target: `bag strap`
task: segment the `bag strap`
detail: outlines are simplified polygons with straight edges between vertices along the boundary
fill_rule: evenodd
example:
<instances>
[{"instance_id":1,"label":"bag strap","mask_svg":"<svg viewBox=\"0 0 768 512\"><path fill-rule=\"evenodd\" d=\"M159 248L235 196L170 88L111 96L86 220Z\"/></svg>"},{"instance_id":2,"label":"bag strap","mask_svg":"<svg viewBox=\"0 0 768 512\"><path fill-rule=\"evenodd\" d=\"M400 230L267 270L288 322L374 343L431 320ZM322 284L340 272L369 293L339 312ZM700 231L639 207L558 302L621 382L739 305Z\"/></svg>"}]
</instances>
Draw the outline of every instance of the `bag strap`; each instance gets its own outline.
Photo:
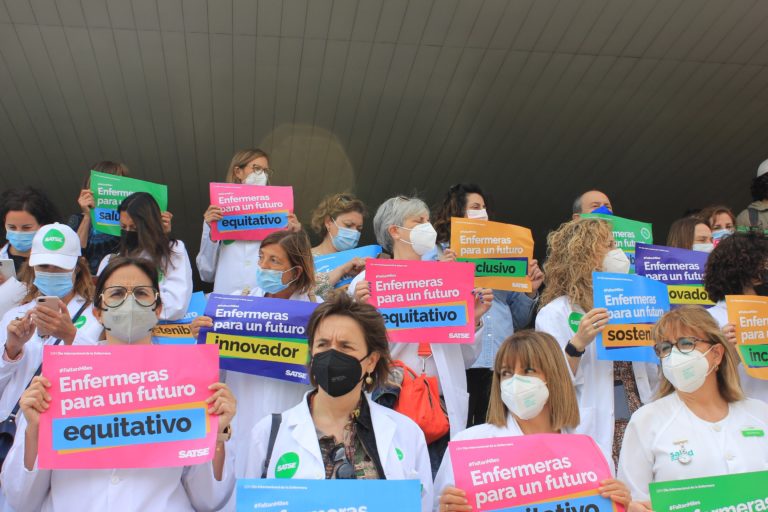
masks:
<instances>
[{"instance_id":1,"label":"bag strap","mask_svg":"<svg viewBox=\"0 0 768 512\"><path fill-rule=\"evenodd\" d=\"M759 217L757 209L750 207L749 206L748 211L748 212L750 224L751 227L755 227L758 226Z\"/></svg>"},{"instance_id":2,"label":"bag strap","mask_svg":"<svg viewBox=\"0 0 768 512\"><path fill-rule=\"evenodd\" d=\"M263 479L267 478L267 473L275 443L276 439L281 423L282 419L282 415L279 413L273 413L270 433L267 452L262 473L262 477Z\"/></svg>"},{"instance_id":3,"label":"bag strap","mask_svg":"<svg viewBox=\"0 0 768 512\"><path fill-rule=\"evenodd\" d=\"M82 314L90 302L86 300L83 305L79 309L72 318L72 323L75 323ZM20 408L20 396L13 409L8 418L16 419L15 418ZM41 363L32 377L25 388L29 387L33 379L41 374L42 368L42 363ZM57 345L61 343L61 338L57 338L52 345Z\"/></svg>"}]
</instances>

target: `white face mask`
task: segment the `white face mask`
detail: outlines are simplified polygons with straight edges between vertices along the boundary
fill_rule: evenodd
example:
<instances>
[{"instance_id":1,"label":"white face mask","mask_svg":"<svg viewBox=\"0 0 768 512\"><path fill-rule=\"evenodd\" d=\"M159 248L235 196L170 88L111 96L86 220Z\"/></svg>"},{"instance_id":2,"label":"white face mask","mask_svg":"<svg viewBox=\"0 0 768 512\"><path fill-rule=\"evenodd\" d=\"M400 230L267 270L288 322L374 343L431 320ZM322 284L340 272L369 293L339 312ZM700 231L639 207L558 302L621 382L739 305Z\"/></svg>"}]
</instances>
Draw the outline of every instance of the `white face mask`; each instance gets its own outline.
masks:
<instances>
[{"instance_id":1,"label":"white face mask","mask_svg":"<svg viewBox=\"0 0 768 512\"><path fill-rule=\"evenodd\" d=\"M132 296L129 296L121 305L115 308L108 308L103 312L101 322L105 329L115 338L125 343L131 344L151 334L152 328L159 322L155 312L156 307L145 307L138 304Z\"/></svg>"},{"instance_id":2,"label":"white face mask","mask_svg":"<svg viewBox=\"0 0 768 512\"><path fill-rule=\"evenodd\" d=\"M711 253L714 248L714 244L712 243L696 243L692 245L692 250L701 252L710 253Z\"/></svg>"},{"instance_id":3,"label":"white face mask","mask_svg":"<svg viewBox=\"0 0 768 512\"><path fill-rule=\"evenodd\" d=\"M244 184L252 185L263 186L267 185L268 179L266 172L251 172L243 181Z\"/></svg>"},{"instance_id":4,"label":"white face mask","mask_svg":"<svg viewBox=\"0 0 768 512\"><path fill-rule=\"evenodd\" d=\"M696 392L704 383L707 377L714 367L710 368L709 363L705 356L712 348L703 353L695 349L688 353L681 353L677 347L673 347L669 355L662 359L662 370L664 375L670 383L674 386L676 390L688 393Z\"/></svg>"},{"instance_id":5,"label":"white face mask","mask_svg":"<svg viewBox=\"0 0 768 512\"><path fill-rule=\"evenodd\" d=\"M473 209L469 209L465 211L468 219L488 220L488 215L486 209L481 209L477 210Z\"/></svg>"},{"instance_id":6,"label":"white face mask","mask_svg":"<svg viewBox=\"0 0 768 512\"><path fill-rule=\"evenodd\" d=\"M428 222L417 225L411 229L400 226L397 227L410 231L410 242L401 238L399 240L412 246L415 253L421 256L425 254L431 250L435 249L437 234L433 226Z\"/></svg>"},{"instance_id":7,"label":"white face mask","mask_svg":"<svg viewBox=\"0 0 768 512\"><path fill-rule=\"evenodd\" d=\"M615 248L608 252L604 257L601 267L603 272L627 274L629 272L630 262L627 256L621 249Z\"/></svg>"},{"instance_id":8,"label":"white face mask","mask_svg":"<svg viewBox=\"0 0 768 512\"><path fill-rule=\"evenodd\" d=\"M545 382L538 377L513 375L513 377L503 380L500 386L502 400L507 407L514 415L523 420L528 420L537 416L543 409L549 397L549 392Z\"/></svg>"}]
</instances>

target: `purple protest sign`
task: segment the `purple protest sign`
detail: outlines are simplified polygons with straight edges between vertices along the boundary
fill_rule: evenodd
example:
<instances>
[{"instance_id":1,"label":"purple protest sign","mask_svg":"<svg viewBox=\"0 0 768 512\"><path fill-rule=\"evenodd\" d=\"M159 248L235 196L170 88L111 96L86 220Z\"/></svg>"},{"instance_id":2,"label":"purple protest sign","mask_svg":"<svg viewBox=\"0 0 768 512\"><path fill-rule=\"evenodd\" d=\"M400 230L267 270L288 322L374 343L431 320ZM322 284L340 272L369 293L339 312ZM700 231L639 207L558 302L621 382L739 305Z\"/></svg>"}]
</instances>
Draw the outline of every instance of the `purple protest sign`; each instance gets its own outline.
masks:
<instances>
[{"instance_id":1,"label":"purple protest sign","mask_svg":"<svg viewBox=\"0 0 768 512\"><path fill-rule=\"evenodd\" d=\"M671 307L687 304L696 304L706 306L712 305L703 286L703 280L708 254L703 252L670 247L637 243L635 248L636 256L635 266L637 274L667 284Z\"/></svg>"}]
</instances>

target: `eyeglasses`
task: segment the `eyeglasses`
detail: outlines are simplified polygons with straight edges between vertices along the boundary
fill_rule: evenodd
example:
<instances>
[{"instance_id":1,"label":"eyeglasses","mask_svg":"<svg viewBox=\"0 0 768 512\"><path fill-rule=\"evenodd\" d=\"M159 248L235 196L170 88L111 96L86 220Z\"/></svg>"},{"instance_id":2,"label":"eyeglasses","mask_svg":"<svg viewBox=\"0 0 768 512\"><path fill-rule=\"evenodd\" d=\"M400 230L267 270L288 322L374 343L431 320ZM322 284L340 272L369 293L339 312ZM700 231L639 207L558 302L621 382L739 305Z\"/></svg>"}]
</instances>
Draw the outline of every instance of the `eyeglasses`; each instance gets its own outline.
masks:
<instances>
[{"instance_id":1,"label":"eyeglasses","mask_svg":"<svg viewBox=\"0 0 768 512\"><path fill-rule=\"evenodd\" d=\"M335 479L356 479L356 472L353 464L348 460L345 446L341 444L334 448L330 455L331 460L334 466Z\"/></svg>"},{"instance_id":2,"label":"eyeglasses","mask_svg":"<svg viewBox=\"0 0 768 512\"><path fill-rule=\"evenodd\" d=\"M104 305L110 308L116 308L123 304L129 295L133 295L136 302L143 307L150 307L157 302L158 294L157 290L150 286L138 286L130 288L119 286L106 287L101 295Z\"/></svg>"},{"instance_id":3,"label":"eyeglasses","mask_svg":"<svg viewBox=\"0 0 768 512\"><path fill-rule=\"evenodd\" d=\"M691 353L695 348L697 342L705 342L712 344L710 340L693 337L682 337L677 339L674 343L671 341L661 341L654 346L654 351L659 358L664 358L670 355L672 348L676 346L681 353Z\"/></svg>"},{"instance_id":4,"label":"eyeglasses","mask_svg":"<svg viewBox=\"0 0 768 512\"><path fill-rule=\"evenodd\" d=\"M255 173L260 174L264 173L268 176L272 175L274 171L270 168L261 167L261 166L257 164L252 164L251 168Z\"/></svg>"}]
</instances>

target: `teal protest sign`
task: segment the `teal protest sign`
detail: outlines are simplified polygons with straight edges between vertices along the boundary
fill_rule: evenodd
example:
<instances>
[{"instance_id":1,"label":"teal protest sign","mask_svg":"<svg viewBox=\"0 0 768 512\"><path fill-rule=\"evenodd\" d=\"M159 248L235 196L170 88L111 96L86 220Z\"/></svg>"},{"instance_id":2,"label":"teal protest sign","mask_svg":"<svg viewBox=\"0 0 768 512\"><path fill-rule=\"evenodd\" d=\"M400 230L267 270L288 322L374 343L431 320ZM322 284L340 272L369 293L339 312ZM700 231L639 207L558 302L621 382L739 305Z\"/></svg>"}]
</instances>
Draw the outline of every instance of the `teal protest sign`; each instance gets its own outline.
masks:
<instances>
[{"instance_id":1,"label":"teal protest sign","mask_svg":"<svg viewBox=\"0 0 768 512\"><path fill-rule=\"evenodd\" d=\"M653 512L758 512L768 510L768 470L759 472L744 473L665 482L651 483L649 487Z\"/></svg>"},{"instance_id":2,"label":"teal protest sign","mask_svg":"<svg viewBox=\"0 0 768 512\"><path fill-rule=\"evenodd\" d=\"M91 211L91 219L92 225L96 231L115 236L120 236L120 229L118 207L125 198L136 192L146 192L153 196L162 211L166 211L168 206L167 186L146 181L103 173L91 170L90 187L94 196L95 206Z\"/></svg>"}]
</instances>

